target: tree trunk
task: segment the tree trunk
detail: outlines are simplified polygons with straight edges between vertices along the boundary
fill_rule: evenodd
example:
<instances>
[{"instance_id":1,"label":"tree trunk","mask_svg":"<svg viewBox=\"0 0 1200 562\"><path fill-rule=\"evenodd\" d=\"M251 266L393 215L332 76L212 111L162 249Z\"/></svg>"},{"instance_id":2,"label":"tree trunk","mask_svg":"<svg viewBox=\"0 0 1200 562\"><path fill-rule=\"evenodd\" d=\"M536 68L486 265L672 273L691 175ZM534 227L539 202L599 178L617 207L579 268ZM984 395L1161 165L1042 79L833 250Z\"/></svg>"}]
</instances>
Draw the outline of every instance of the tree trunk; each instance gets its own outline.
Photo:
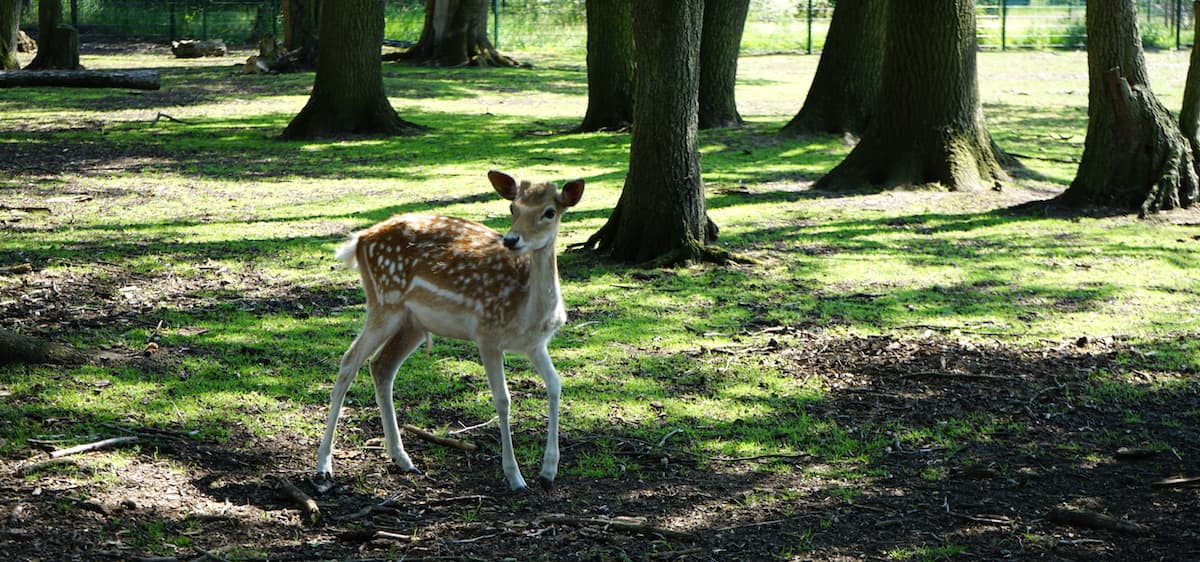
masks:
<instances>
[{"instance_id":1,"label":"tree trunk","mask_svg":"<svg viewBox=\"0 0 1200 562\"><path fill-rule=\"evenodd\" d=\"M316 68L318 52L321 0L282 0L281 6L283 18L283 48L285 53L282 58L286 58L289 64L280 66L288 71L310 70Z\"/></svg>"},{"instance_id":2,"label":"tree trunk","mask_svg":"<svg viewBox=\"0 0 1200 562\"><path fill-rule=\"evenodd\" d=\"M588 80L588 107L583 121L576 130L582 132L605 130L620 130L630 126L633 116L634 52L632 25L631 0L587 0L587 58Z\"/></svg>"},{"instance_id":3,"label":"tree trunk","mask_svg":"<svg viewBox=\"0 0 1200 562\"><path fill-rule=\"evenodd\" d=\"M1190 206L1197 196L1197 178L1191 146L1170 114L1150 89L1133 0L1092 0L1087 9L1089 88L1088 128L1083 154L1075 179L1057 201L1068 206L1079 207L1096 205L1114 207L1144 215L1167 209Z\"/></svg>"},{"instance_id":4,"label":"tree trunk","mask_svg":"<svg viewBox=\"0 0 1200 562\"><path fill-rule=\"evenodd\" d=\"M1194 40L1184 90L1182 106L1179 116L1179 123L1181 132L1188 141L1191 148L1193 159L1193 165L1200 171L1200 126L1200 46L1196 45L1196 38L1200 38L1200 33L1194 32ZM1200 21L1194 18L1200 17L1200 1L1193 1L1193 21Z\"/></svg>"},{"instance_id":5,"label":"tree trunk","mask_svg":"<svg viewBox=\"0 0 1200 562\"><path fill-rule=\"evenodd\" d=\"M155 70L103 71L98 70L46 70L38 71L0 72L0 88L23 87L62 87L85 88L121 88L151 90L158 90L161 85L160 73Z\"/></svg>"},{"instance_id":6,"label":"tree trunk","mask_svg":"<svg viewBox=\"0 0 1200 562\"><path fill-rule=\"evenodd\" d=\"M16 363L23 364L78 364L84 362L86 358L84 354L75 348L69 346L15 333L4 329L0 329L0 365Z\"/></svg>"},{"instance_id":7,"label":"tree trunk","mask_svg":"<svg viewBox=\"0 0 1200 562\"><path fill-rule=\"evenodd\" d=\"M487 12L490 4L489 0L426 0L425 21L421 36L415 45L396 59L417 63L448 67L468 65L485 66L517 66L518 62L499 53L491 44L487 36Z\"/></svg>"},{"instance_id":8,"label":"tree trunk","mask_svg":"<svg viewBox=\"0 0 1200 562\"><path fill-rule=\"evenodd\" d=\"M860 142L843 162L815 184L820 189L851 191L871 187L882 189L905 185L938 185L947 189L967 191L999 187L1006 175L999 164L1006 157L994 144L984 124L977 83L976 66L975 6L973 0L955 0L946 2L888 2L886 18L886 44L877 109Z\"/></svg>"},{"instance_id":9,"label":"tree trunk","mask_svg":"<svg viewBox=\"0 0 1200 562\"><path fill-rule=\"evenodd\" d=\"M628 175L619 200L606 224L584 244L617 260L632 263L654 262L663 265L697 261L713 255L704 246L716 237L716 229L706 215L697 148L698 64L702 3L658 0L637 0L634 4L633 24L637 78L634 91L634 128L631 140Z\"/></svg>"},{"instance_id":10,"label":"tree trunk","mask_svg":"<svg viewBox=\"0 0 1200 562\"><path fill-rule=\"evenodd\" d=\"M19 24L22 0L0 0L0 70L19 70L19 64L17 60Z\"/></svg>"},{"instance_id":11,"label":"tree trunk","mask_svg":"<svg viewBox=\"0 0 1200 562\"><path fill-rule=\"evenodd\" d=\"M363 135L387 135L411 133L425 128L402 120L391 106L383 90L380 56L384 25L384 0L345 0L325 6L320 19L320 35L323 39L312 92L306 105L283 132L283 139L294 139L335 136L344 134Z\"/></svg>"},{"instance_id":12,"label":"tree trunk","mask_svg":"<svg viewBox=\"0 0 1200 562\"><path fill-rule=\"evenodd\" d=\"M737 64L744 27L749 7L749 0L705 0L699 65L698 125L700 129L739 127L744 123L737 110L735 96Z\"/></svg>"},{"instance_id":13,"label":"tree trunk","mask_svg":"<svg viewBox=\"0 0 1200 562\"><path fill-rule=\"evenodd\" d=\"M76 29L63 23L63 13L61 0L39 0L38 7L39 48L36 57L26 66L26 70L48 70L52 69L73 70L84 68L79 64L79 48L78 33Z\"/></svg>"},{"instance_id":14,"label":"tree trunk","mask_svg":"<svg viewBox=\"0 0 1200 562\"><path fill-rule=\"evenodd\" d=\"M781 132L794 135L813 133L850 133L861 136L867 128L879 98L881 71L884 57L886 0L839 0L835 6L825 44L813 80L802 108Z\"/></svg>"}]
</instances>

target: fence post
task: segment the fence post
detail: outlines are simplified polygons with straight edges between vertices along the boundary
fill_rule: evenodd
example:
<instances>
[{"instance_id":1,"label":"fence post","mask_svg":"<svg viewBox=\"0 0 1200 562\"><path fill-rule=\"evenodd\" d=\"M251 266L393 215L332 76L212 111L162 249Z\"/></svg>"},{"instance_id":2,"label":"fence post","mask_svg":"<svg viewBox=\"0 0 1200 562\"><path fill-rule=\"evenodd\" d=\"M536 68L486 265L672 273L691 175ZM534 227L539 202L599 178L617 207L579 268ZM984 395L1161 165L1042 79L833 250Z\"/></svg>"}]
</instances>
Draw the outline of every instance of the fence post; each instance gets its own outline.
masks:
<instances>
[{"instance_id":1,"label":"fence post","mask_svg":"<svg viewBox=\"0 0 1200 562\"><path fill-rule=\"evenodd\" d=\"M208 9L209 1L205 0L201 4L202 26L202 35L201 39L204 41L208 41Z\"/></svg>"},{"instance_id":2,"label":"fence post","mask_svg":"<svg viewBox=\"0 0 1200 562\"><path fill-rule=\"evenodd\" d=\"M169 1L169 41L174 41L177 39L176 26L176 1Z\"/></svg>"},{"instance_id":3,"label":"fence post","mask_svg":"<svg viewBox=\"0 0 1200 562\"><path fill-rule=\"evenodd\" d=\"M1178 51L1181 47L1181 38L1182 16L1182 0L1175 0L1175 47Z\"/></svg>"},{"instance_id":4,"label":"fence post","mask_svg":"<svg viewBox=\"0 0 1200 562\"><path fill-rule=\"evenodd\" d=\"M813 0L808 0L807 7L807 37L806 54L812 55L812 38L813 16Z\"/></svg>"},{"instance_id":5,"label":"fence post","mask_svg":"<svg viewBox=\"0 0 1200 562\"><path fill-rule=\"evenodd\" d=\"M1007 0L1001 0L1001 49L1002 51L1006 50L1006 41L1007 19Z\"/></svg>"},{"instance_id":6,"label":"fence post","mask_svg":"<svg viewBox=\"0 0 1200 562\"><path fill-rule=\"evenodd\" d=\"M493 22L493 48L500 49L499 40L499 21L500 17L499 4L499 0L492 0Z\"/></svg>"},{"instance_id":7,"label":"fence post","mask_svg":"<svg viewBox=\"0 0 1200 562\"><path fill-rule=\"evenodd\" d=\"M78 4L77 0L70 0L71 18L71 25L77 29L78 29L78 20L77 16L78 8Z\"/></svg>"}]
</instances>

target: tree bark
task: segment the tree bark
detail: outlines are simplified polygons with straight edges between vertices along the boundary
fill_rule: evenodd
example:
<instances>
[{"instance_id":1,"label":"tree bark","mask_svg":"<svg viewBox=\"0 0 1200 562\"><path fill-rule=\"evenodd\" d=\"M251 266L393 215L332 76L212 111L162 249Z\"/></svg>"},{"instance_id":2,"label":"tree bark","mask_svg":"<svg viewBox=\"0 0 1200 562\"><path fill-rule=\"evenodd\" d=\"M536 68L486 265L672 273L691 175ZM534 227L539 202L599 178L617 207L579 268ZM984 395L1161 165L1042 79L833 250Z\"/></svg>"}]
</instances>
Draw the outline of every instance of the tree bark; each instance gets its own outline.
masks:
<instances>
[{"instance_id":1,"label":"tree bark","mask_svg":"<svg viewBox=\"0 0 1200 562\"><path fill-rule=\"evenodd\" d=\"M715 255L704 246L716 237L716 228L707 217L697 149L698 65L702 2L674 2L667 0L638 0L634 3L633 24L637 78L634 91L634 121L627 178L619 200L605 225L584 244L619 261L663 265L698 261Z\"/></svg>"},{"instance_id":2,"label":"tree bark","mask_svg":"<svg viewBox=\"0 0 1200 562\"><path fill-rule=\"evenodd\" d=\"M0 70L19 70L19 64L17 60L19 23L21 10L21 0L0 0Z\"/></svg>"},{"instance_id":3,"label":"tree bark","mask_svg":"<svg viewBox=\"0 0 1200 562\"><path fill-rule=\"evenodd\" d=\"M61 0L39 0L38 7L39 48L36 57L26 66L26 70L48 70L52 69L75 70L84 68L79 64L79 48L78 33L75 28L63 23L63 13Z\"/></svg>"},{"instance_id":4,"label":"tree bark","mask_svg":"<svg viewBox=\"0 0 1200 562\"><path fill-rule=\"evenodd\" d=\"M634 49L632 26L631 0L587 0L587 41L588 105L583 122L575 129L579 132L624 129L631 124L633 117Z\"/></svg>"},{"instance_id":5,"label":"tree bark","mask_svg":"<svg viewBox=\"0 0 1200 562\"><path fill-rule=\"evenodd\" d=\"M48 70L34 71L24 70L15 72L9 71L0 71L0 88L23 87L63 87L86 88L121 88L151 90L158 90L161 86L159 71L151 70L111 71L89 70Z\"/></svg>"},{"instance_id":6,"label":"tree bark","mask_svg":"<svg viewBox=\"0 0 1200 562\"><path fill-rule=\"evenodd\" d=\"M1189 142L1193 157L1193 164L1200 173L1200 117L1200 49L1196 44L1196 38L1200 38L1200 33L1194 32L1194 40L1185 85L1181 110L1179 116L1180 131ZM1200 1L1193 1L1193 21L1200 21L1194 18L1200 17Z\"/></svg>"},{"instance_id":7,"label":"tree bark","mask_svg":"<svg viewBox=\"0 0 1200 562\"><path fill-rule=\"evenodd\" d=\"M490 2L486 0L426 0L425 21L421 36L416 44L395 59L414 63L448 67L469 65L478 66L517 66L518 62L499 53L490 42L487 36L487 13Z\"/></svg>"},{"instance_id":8,"label":"tree bark","mask_svg":"<svg viewBox=\"0 0 1200 562\"><path fill-rule=\"evenodd\" d=\"M4 329L0 329L0 365L16 363L21 364L76 364L83 363L86 358L84 354L75 348L69 346L15 333Z\"/></svg>"},{"instance_id":9,"label":"tree bark","mask_svg":"<svg viewBox=\"0 0 1200 562\"><path fill-rule=\"evenodd\" d=\"M1169 112L1152 92L1149 84L1133 0L1092 0L1087 9L1089 88L1088 129L1083 153L1076 176L1069 187L1056 201L1071 207L1101 206L1112 207L1145 215L1172 208L1189 206L1196 200L1198 183L1192 147Z\"/></svg>"},{"instance_id":10,"label":"tree bark","mask_svg":"<svg viewBox=\"0 0 1200 562\"><path fill-rule=\"evenodd\" d=\"M380 59L384 22L384 0L344 0L324 7L321 14L320 35L323 39L312 92L307 104L282 133L284 139L327 137L343 135L390 135L412 133L425 128L401 119L391 106L384 92Z\"/></svg>"},{"instance_id":11,"label":"tree bark","mask_svg":"<svg viewBox=\"0 0 1200 562\"><path fill-rule=\"evenodd\" d=\"M844 161L816 183L818 189L852 191L866 188L883 189L906 185L928 185L963 191L999 188L1006 176L999 163L1007 157L994 144L984 122L978 90L976 63L975 8L973 0L955 0L944 2L888 2L886 18L886 44L877 109L861 140Z\"/></svg>"},{"instance_id":12,"label":"tree bark","mask_svg":"<svg viewBox=\"0 0 1200 562\"><path fill-rule=\"evenodd\" d=\"M310 70L316 68L319 44L319 31L321 7L321 0L282 0L281 6L283 18L283 48L285 52L283 59L287 59L287 65L279 65L279 69L290 71Z\"/></svg>"},{"instance_id":13,"label":"tree bark","mask_svg":"<svg viewBox=\"0 0 1200 562\"><path fill-rule=\"evenodd\" d=\"M745 123L737 110L735 96L737 64L744 27L749 7L749 0L705 0L704 7L699 66L698 125L700 129L738 127Z\"/></svg>"},{"instance_id":14,"label":"tree bark","mask_svg":"<svg viewBox=\"0 0 1200 562\"><path fill-rule=\"evenodd\" d=\"M866 130L879 99L880 79L884 55L886 0L839 0L835 6L825 44L813 80L802 108L783 129L783 133L795 135L814 133L850 133L861 136Z\"/></svg>"}]
</instances>

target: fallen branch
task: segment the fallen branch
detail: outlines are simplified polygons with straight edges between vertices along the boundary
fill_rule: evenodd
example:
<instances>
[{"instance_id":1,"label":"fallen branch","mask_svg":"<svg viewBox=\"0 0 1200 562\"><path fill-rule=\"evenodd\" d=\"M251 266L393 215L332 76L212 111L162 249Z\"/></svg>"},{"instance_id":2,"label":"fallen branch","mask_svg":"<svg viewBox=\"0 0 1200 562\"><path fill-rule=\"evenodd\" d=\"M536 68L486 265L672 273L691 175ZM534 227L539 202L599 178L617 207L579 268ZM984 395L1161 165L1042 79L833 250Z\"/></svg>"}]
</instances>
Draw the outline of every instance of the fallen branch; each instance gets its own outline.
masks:
<instances>
[{"instance_id":1,"label":"fallen branch","mask_svg":"<svg viewBox=\"0 0 1200 562\"><path fill-rule=\"evenodd\" d=\"M18 466L15 472L17 476L22 477L47 468L58 466L67 466L65 465L77 466L78 464L74 459L66 458L52 458L28 463Z\"/></svg>"},{"instance_id":2,"label":"fallen branch","mask_svg":"<svg viewBox=\"0 0 1200 562\"><path fill-rule=\"evenodd\" d=\"M72 455L134 442L138 441L137 436L125 436L123 437L117 437L50 452L49 456L54 459Z\"/></svg>"},{"instance_id":3,"label":"fallen branch","mask_svg":"<svg viewBox=\"0 0 1200 562\"><path fill-rule=\"evenodd\" d=\"M689 533L667 529L646 524L644 518L630 517L618 517L611 519L573 517L562 515L548 515L537 519L544 523L567 525L579 527L598 526L618 531L636 534L658 535L668 538L691 540L694 536Z\"/></svg>"},{"instance_id":4,"label":"fallen branch","mask_svg":"<svg viewBox=\"0 0 1200 562\"><path fill-rule=\"evenodd\" d=\"M420 439L433 443L462 450L473 451L478 448L475 444L457 439L440 436L414 426L407 424L403 426L404 430L412 433Z\"/></svg>"},{"instance_id":5,"label":"fallen branch","mask_svg":"<svg viewBox=\"0 0 1200 562\"><path fill-rule=\"evenodd\" d=\"M298 504L304 516L304 520L310 524L315 524L318 520L320 516L320 509L316 502L309 496L293 484L286 477L276 476L275 479L280 488L294 501Z\"/></svg>"},{"instance_id":6,"label":"fallen branch","mask_svg":"<svg viewBox=\"0 0 1200 562\"><path fill-rule=\"evenodd\" d=\"M87 88L122 88L152 90L160 90L161 82L159 72L154 70L109 71L103 70L19 70L15 71L0 71L0 88L23 87L64 87Z\"/></svg>"},{"instance_id":7,"label":"fallen branch","mask_svg":"<svg viewBox=\"0 0 1200 562\"><path fill-rule=\"evenodd\" d=\"M1175 488L1196 487L1200 487L1200 477L1174 477L1161 480L1151 483L1151 486L1157 488Z\"/></svg>"},{"instance_id":8,"label":"fallen branch","mask_svg":"<svg viewBox=\"0 0 1200 562\"><path fill-rule=\"evenodd\" d=\"M4 204L0 204L0 211L16 211L30 213L36 212L43 213L52 213L52 209L48 207L30 206L12 206Z\"/></svg>"},{"instance_id":9,"label":"fallen branch","mask_svg":"<svg viewBox=\"0 0 1200 562\"><path fill-rule=\"evenodd\" d=\"M1046 519L1052 522L1065 525L1095 529L1106 530L1129 534L1145 534L1148 530L1143 526L1136 523L1093 512L1071 510L1059 508L1054 508L1047 514Z\"/></svg>"}]
</instances>

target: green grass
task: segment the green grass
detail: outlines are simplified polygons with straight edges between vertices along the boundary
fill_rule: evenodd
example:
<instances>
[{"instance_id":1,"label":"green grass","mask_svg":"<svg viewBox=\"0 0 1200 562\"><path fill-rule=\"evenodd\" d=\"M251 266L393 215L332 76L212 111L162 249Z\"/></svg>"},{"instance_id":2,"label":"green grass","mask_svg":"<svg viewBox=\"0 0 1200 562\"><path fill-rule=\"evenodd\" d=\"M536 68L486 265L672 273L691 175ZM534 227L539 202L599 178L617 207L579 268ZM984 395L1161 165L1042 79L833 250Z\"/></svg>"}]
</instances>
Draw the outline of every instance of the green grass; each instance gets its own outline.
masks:
<instances>
[{"instance_id":1,"label":"green grass","mask_svg":"<svg viewBox=\"0 0 1200 562\"><path fill-rule=\"evenodd\" d=\"M1 213L0 268L30 262L34 276L0 275L0 301L53 291L80 315L102 314L96 324L69 325L55 334L81 346L137 353L153 341L161 349L144 362L80 367L0 367L5 457L25 456L32 437L64 433L82 441L108 424L173 428L205 438L288 435L314 447L338 358L358 330L363 302L355 273L333 267L332 251L347 233L403 211L434 210L505 227L507 206L492 195L482 174L493 167L534 179L586 178L584 202L564 220L561 246L581 242L604 223L622 188L629 144L628 134L560 135L582 117L587 102L583 61L516 52L537 69L439 69L385 66L387 90L402 117L434 128L420 137L302 142L274 140L306 99L312 75L243 76L206 60L164 68L164 91L134 95L106 90L8 90L0 123L0 153L18 166L0 180L0 204L52 207L51 214ZM956 450L1010 427L982 415L921 427L845 427L837 418L809 414L828 394L822 380L805 379L772 354L718 353L711 349L767 345L769 327L788 326L844 335L917 337L930 330L1020 347L1116 335L1135 338L1138 352L1125 358L1129 372L1097 375L1093 398L1135 400L1200 370L1200 305L1194 276L1200 264L1192 221L1038 217L1003 211L1009 202L1050 197L1071 180L1086 130L1086 62L1082 53L980 54L980 82L988 123L1002 148L1042 159L1025 159L1032 175L1001 194L906 193L829 198L806 188L850 150L837 138L782 139L773 133L797 111L817 58L769 55L742 59L738 98L749 125L742 130L701 132L700 145L710 215L721 227L721 246L758 260L754 265L647 270L609 264L587 254L565 253L560 264L570 320L550 350L565 380L563 425L568 433L635 438L653 444L677 428L670 445L692 451L698 467L713 457L810 453L823 461L813 469L854 482L875 478L868 464L893 444ZM494 414L472 346L439 339L432 354L414 354L397 384L397 407L411 423L435 427L484 422ZM516 427L540 433L544 403L540 382L524 359L509 358ZM562 470L577 479L637 477L646 460L619 457L603 441ZM1170 107L1179 106L1184 54L1151 53L1154 86ZM366 376L351 387L346 418L368 428L377 415ZM887 554L896 560L934 560L960 553L949 546L901 548ZM84 57L88 68L162 66L162 59ZM528 473L540 461L540 439L518 437L518 458ZM1151 368L1178 373L1153 387L1129 379L1131 372ZM150 525L137 531L146 544L170 539L174 530ZM789 463L762 463L755 471L793 471ZM343 432L343 439L360 445L376 435ZM860 489L832 490L851 502ZM180 120L151 122L161 112Z\"/></svg>"}]
</instances>

